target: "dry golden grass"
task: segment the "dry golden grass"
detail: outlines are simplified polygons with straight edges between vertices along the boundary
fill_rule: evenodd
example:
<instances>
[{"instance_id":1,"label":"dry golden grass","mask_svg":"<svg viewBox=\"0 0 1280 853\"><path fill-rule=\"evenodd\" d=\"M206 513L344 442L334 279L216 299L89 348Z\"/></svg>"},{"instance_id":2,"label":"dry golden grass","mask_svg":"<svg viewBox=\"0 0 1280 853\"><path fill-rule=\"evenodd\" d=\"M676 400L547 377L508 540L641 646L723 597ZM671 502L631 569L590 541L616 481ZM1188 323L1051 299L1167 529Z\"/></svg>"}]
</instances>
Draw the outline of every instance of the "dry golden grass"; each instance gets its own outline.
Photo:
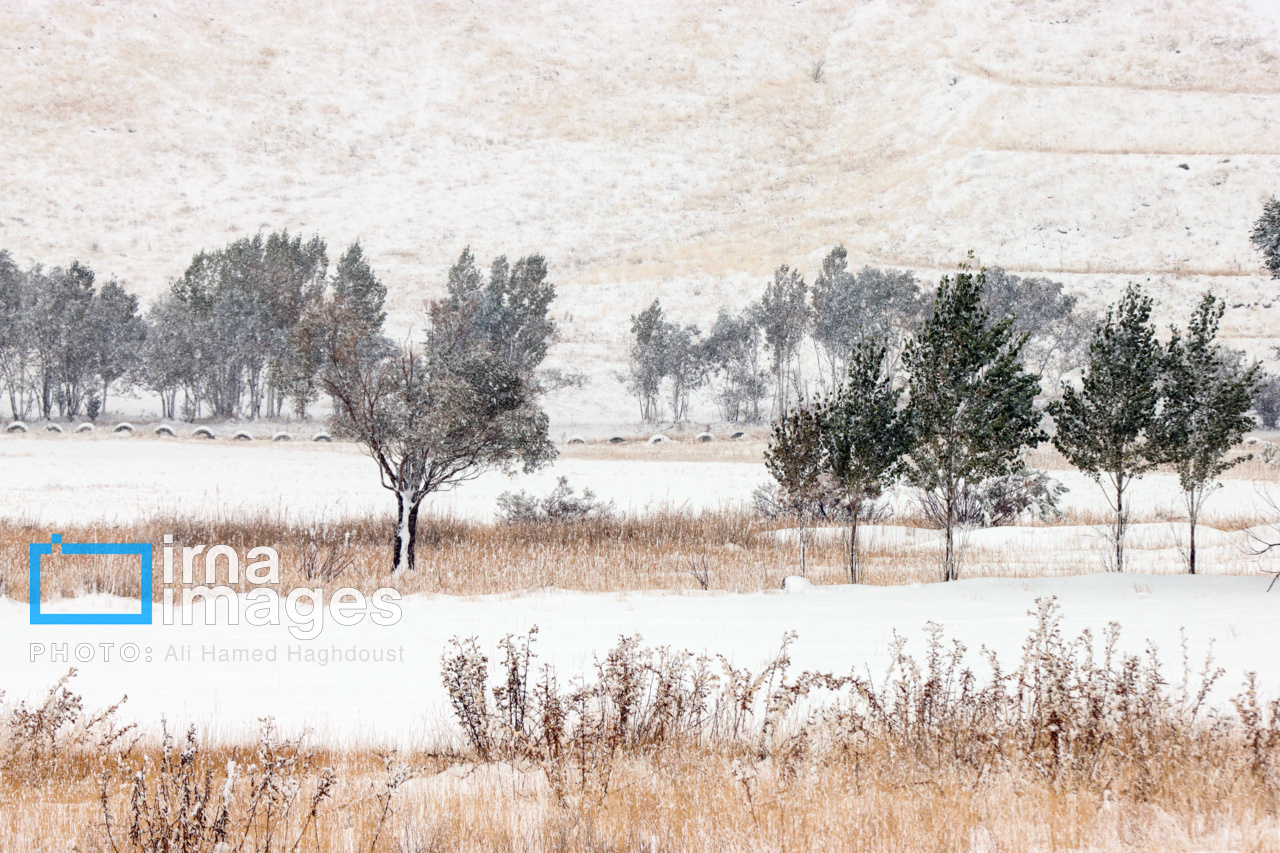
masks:
<instances>
[{"instance_id":1,"label":"dry golden grass","mask_svg":"<svg viewBox=\"0 0 1280 853\"><path fill-rule=\"evenodd\" d=\"M801 573L799 537L776 533L795 522L761 520L745 509L693 511L666 510L629 517L555 523L503 525L435 516L420 517L416 571L392 578L391 519L366 517L318 526L301 525L265 515L212 520L152 519L124 525L94 524L61 527L65 542L152 542L159 600L162 536L174 533L175 580L181 580L182 546L227 544L242 556L260 544L276 548L281 558L281 592L302 586L353 587L367 593L391 585L406 594L488 595L551 588L594 592L708 590L743 593L779 588L786 577ZM914 543L884 544L863 539L860 554L864 582L875 585L935 582L940 578L940 535L923 529L920 519L906 513L893 519L893 524L920 529ZM963 577L1037 577L1073 575L1101 571L1104 565L1089 554L1065 554L1017 545L964 548ZM44 601L99 592L134 598L140 593L136 564L119 557L55 558L41 580ZM848 577L848 536L844 526L809 526L805 550L806 577L815 584L844 584ZM26 556L28 543L48 540L44 526L0 520L0 553ZM29 600L29 577L25 558L0 564L0 591L17 601ZM1203 526L1237 532L1260 524L1264 519L1248 513L1225 512L1206 516ZM1103 510L1071 510L1058 523L1096 527L1102 537L1112 518ZM1184 570L1180 560L1156 551L1138 571L1174 573ZM1208 571L1233 574L1257 571L1245 554L1232 554L1230 560ZM1175 512L1134 514L1132 522L1184 523ZM197 559L194 586L203 583L202 562ZM325 573L326 561L341 572ZM226 582L221 563L217 583ZM238 589L250 588L242 576Z\"/></svg>"}]
</instances>

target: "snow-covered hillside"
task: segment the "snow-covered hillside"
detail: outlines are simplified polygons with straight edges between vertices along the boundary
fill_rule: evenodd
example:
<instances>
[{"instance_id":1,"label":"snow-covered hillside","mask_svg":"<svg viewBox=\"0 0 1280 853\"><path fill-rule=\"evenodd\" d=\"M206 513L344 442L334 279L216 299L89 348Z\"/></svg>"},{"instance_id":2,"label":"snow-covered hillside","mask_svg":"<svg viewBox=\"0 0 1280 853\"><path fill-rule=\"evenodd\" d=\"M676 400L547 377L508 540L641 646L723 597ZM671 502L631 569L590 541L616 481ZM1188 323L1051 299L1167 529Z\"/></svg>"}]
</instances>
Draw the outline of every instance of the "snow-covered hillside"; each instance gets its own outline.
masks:
<instances>
[{"instance_id":1,"label":"snow-covered hillside","mask_svg":"<svg viewBox=\"0 0 1280 853\"><path fill-rule=\"evenodd\" d=\"M1280 303L1246 237L1264 199L1280 189L1280 43L1274 23L1243 2L1176 0L1140 5L1092 0L739 3L642 3L302 4L70 3L29 1L0 8L0 244L24 262L65 263L77 257L147 296L158 293L196 251L263 228L318 232L334 247L359 237L391 287L392 326L409 330L422 299L440 291L444 268L469 243L481 258L538 251L547 255L562 296L555 307L565 335L551 360L589 370L591 391L554 402L559 420L599 422L631 408L616 380L628 316L657 295L679 320L708 322L719 304L741 305L757 294L774 266L785 261L812 271L825 250L840 241L853 262L914 267L930 279L975 250L983 262L1063 278L1092 305L1107 301L1128 279L1147 279L1162 296L1161 323L1183 313L1193 295L1211 286L1229 299L1224 332L1261 356L1280 327Z\"/></svg>"}]
</instances>

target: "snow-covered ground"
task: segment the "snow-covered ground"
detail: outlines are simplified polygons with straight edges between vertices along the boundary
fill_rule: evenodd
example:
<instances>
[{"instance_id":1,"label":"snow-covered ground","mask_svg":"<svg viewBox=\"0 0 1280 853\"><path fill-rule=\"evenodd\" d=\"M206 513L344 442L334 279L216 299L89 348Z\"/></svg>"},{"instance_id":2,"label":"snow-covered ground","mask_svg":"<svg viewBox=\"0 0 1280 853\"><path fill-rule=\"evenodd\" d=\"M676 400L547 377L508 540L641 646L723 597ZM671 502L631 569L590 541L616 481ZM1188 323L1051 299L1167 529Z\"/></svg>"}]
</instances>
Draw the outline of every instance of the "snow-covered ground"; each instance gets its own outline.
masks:
<instances>
[{"instance_id":1,"label":"snow-covered ground","mask_svg":"<svg viewBox=\"0 0 1280 853\"><path fill-rule=\"evenodd\" d=\"M695 592L594 594L544 590L490 597L413 596L403 603L403 620L392 626L329 624L316 640L295 640L284 628L240 626L61 627L29 625L27 604L0 598L0 629L10 650L0 658L0 683L11 698L34 695L75 662L81 673L76 686L93 706L130 694L128 713L142 721L192 719L226 735L243 733L265 714L332 739L425 738L438 735L447 714L439 678L439 657L451 635L479 635L491 650L499 636L539 625L538 649L566 677L585 668L623 634L640 633L648 643L725 654L737 665L759 666L788 630L800 633L793 655L798 668L881 670L893 630L909 636L918 650L925 622L936 621L975 651L986 644L1011 664L1032 622L1026 614L1039 596L1059 595L1069 632L1120 621L1130 651L1153 639L1171 662L1177 657L1179 627L1186 626L1194 657L1201 657L1211 639L1232 691L1245 670L1258 670L1269 696L1279 692L1280 592L1264 594L1269 579L1246 554L1248 532L1201 528L1204 568L1237 576L1181 577L1183 525L1135 525L1129 542L1135 567L1149 574L973 579L954 583L889 587L828 586L743 595ZM55 533L62 524L185 515L212 519L262 511L301 520L392 511L372 462L353 445L238 443L108 436L47 438L0 436L0 518L31 520ZM641 450L646 458L591 459L567 457L532 477L486 476L438 499L433 506L469 517L490 518L498 492L509 489L548 490L560 474L629 510L662 504L712 507L745 500L766 475L758 461L689 461L689 449L671 443ZM1051 570L1056 563L1084 560L1105 567L1106 535L1091 527L1020 527L970 532L966 538L967 560L1006 551ZM1209 509L1238 517L1259 512L1265 484L1229 479ZM1175 509L1181 500L1172 476L1155 473L1135 484L1132 504L1138 512ZM936 553L938 534L885 526L865 528L864 545ZM333 650L395 650L395 661L318 663L290 657ZM1067 504L1095 510L1102 506L1099 488L1074 472L1053 472L1070 487ZM137 603L101 597L49 603L51 609L123 610ZM92 661L51 660L54 643L93 645ZM215 656L240 649L275 659L224 663L203 658L207 647ZM144 650L134 663L118 659L124 642ZM3 556L12 571L25 571L25 554ZM31 643L44 644L45 653L30 661ZM115 643L107 662L98 643Z\"/></svg>"},{"instance_id":2,"label":"snow-covered ground","mask_svg":"<svg viewBox=\"0 0 1280 853\"><path fill-rule=\"evenodd\" d=\"M380 486L376 464L354 444L240 442L105 435L44 438L0 434L0 517L50 525L160 517L222 518L260 513L303 522L393 512L395 498ZM428 499L426 509L482 520L492 519L499 493L522 490L542 494L553 488L556 478L565 475L576 489L590 489L625 512L658 507L714 508L750 500L752 489L769 479L763 463L751 461L687 461L683 448L674 442L638 449L644 458L576 458L572 446L552 466L532 475L490 474ZM1239 479L1227 479L1208 503L1207 521L1218 515L1250 517L1263 513L1268 492L1280 497L1280 487ZM1167 516L1182 512L1182 497L1174 475L1155 472L1135 482L1130 493L1135 513ZM1070 490L1060 499L1062 507L1102 511L1106 506L1099 486L1074 470L1050 472Z\"/></svg>"},{"instance_id":3,"label":"snow-covered ground","mask_svg":"<svg viewBox=\"0 0 1280 853\"><path fill-rule=\"evenodd\" d=\"M0 516L48 525L94 521L122 521L151 517L190 516L213 519L260 513L303 522L394 512L395 496L381 487L376 464L354 444L208 442L105 436L88 439L40 439L0 436ZM558 476L567 476L575 489L588 488L626 512L659 506L701 508L745 500L767 475L760 463L665 461L657 447L651 461L639 463L567 458L532 476L491 474L429 499L424 508L476 519L492 519L500 492L524 490L542 494L552 489Z\"/></svg>"},{"instance_id":4,"label":"snow-covered ground","mask_svg":"<svg viewBox=\"0 0 1280 853\"><path fill-rule=\"evenodd\" d=\"M784 632L799 632L792 653L795 667L882 676L894 630L910 639L908 651L922 651L926 622L934 621L968 646L970 663L980 672L979 649L995 649L1006 668L1016 663L1037 597L1058 596L1069 637L1088 627L1098 636L1108 622L1120 622L1124 649L1143 653L1147 639L1157 644L1172 682L1182 676L1179 628L1186 628L1192 665L1198 668L1212 640L1215 660L1228 671L1215 700L1234 694L1245 671L1257 671L1265 695L1280 693L1280 618L1280 592L1266 594L1267 578L1095 574L1061 579L986 579L907 587L818 587L745 595L694 592L678 594L588 594L549 590L511 596L467 598L415 596L403 602L404 616L397 626L327 626L317 639L298 642L282 627L221 626L69 627L28 625L26 604L0 599L0 628L9 651L0 658L0 681L13 697L34 697L71 664L50 659L53 644L94 644L95 660L80 664L76 686L91 707L109 703L128 693L127 715L153 725L162 714L172 723L192 719L227 737L247 733L259 716L272 715L291 728L309 727L324 739L409 741L438 737L449 715L440 678L440 657L450 637L477 635L496 663L496 641L505 634L540 627L535 649L566 678L584 671L622 635L641 634L646 644L725 654L735 666L759 667L778 647ZM394 650L395 661L379 663L290 659L336 649L339 653ZM216 656L239 649L266 657L273 648L275 660L218 663ZM121 644L138 644L139 660L119 661ZM114 643L112 661L103 662L100 643ZM42 643L47 650L31 662L30 643Z\"/></svg>"}]
</instances>

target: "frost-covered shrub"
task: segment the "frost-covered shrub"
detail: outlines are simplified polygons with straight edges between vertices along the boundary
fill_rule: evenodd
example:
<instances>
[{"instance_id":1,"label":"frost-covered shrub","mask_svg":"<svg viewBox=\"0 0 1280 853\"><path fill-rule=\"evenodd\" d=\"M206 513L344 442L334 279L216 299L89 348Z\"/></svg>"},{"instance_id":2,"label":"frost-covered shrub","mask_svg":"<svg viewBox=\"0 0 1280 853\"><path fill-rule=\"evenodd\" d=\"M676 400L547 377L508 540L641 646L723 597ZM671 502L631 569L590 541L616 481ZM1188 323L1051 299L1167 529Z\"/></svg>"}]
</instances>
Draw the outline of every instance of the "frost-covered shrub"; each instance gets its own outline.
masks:
<instances>
[{"instance_id":1,"label":"frost-covered shrub","mask_svg":"<svg viewBox=\"0 0 1280 853\"><path fill-rule=\"evenodd\" d=\"M598 501L591 489L584 489L580 497L568 483L567 476L558 478L556 487L545 496L539 497L522 491L518 493L504 492L499 496L497 514L500 521L506 524L532 524L609 518L614 515L614 503Z\"/></svg>"},{"instance_id":2,"label":"frost-covered shrub","mask_svg":"<svg viewBox=\"0 0 1280 853\"><path fill-rule=\"evenodd\" d=\"M115 829L108 848L117 853L177 853L181 851L246 851L297 850L315 832L322 806L331 799L337 778L335 769L322 763L316 751L304 747L302 739L283 739L270 718L263 719L255 751L240 762L208 760L192 724L180 741L163 724L158 756L145 755L143 767L134 772L127 808L123 814L115 813L105 795L101 800L103 826Z\"/></svg>"},{"instance_id":3,"label":"frost-covered shrub","mask_svg":"<svg viewBox=\"0 0 1280 853\"><path fill-rule=\"evenodd\" d=\"M21 701L7 709L0 719L0 773L32 783L47 779L81 763L92 763L118 754L136 741L135 724L121 725L116 717L124 700L96 712L85 712L81 696L68 688L68 684L78 673L72 667L48 691L37 705Z\"/></svg>"},{"instance_id":4,"label":"frost-covered shrub","mask_svg":"<svg viewBox=\"0 0 1280 853\"><path fill-rule=\"evenodd\" d=\"M955 512L958 525L973 527L992 527L1013 524L1019 517L1027 516L1047 522L1062 517L1058 507L1058 498L1068 490L1065 486L1040 471L1027 471L984 480L976 485L965 484ZM925 519L933 528L941 529L946 526L947 510L941 494L937 492L920 492L917 502Z\"/></svg>"}]
</instances>

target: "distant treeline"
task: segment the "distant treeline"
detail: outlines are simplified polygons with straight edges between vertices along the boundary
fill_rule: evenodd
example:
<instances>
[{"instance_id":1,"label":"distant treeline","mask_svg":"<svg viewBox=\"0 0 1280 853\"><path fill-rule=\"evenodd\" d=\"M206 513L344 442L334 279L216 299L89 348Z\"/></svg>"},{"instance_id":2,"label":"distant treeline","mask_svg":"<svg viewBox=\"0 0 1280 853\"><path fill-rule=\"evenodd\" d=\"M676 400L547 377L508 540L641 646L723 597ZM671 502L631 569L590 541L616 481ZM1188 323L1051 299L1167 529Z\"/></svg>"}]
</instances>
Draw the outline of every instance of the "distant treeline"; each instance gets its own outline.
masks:
<instances>
[{"instance_id":1,"label":"distant treeline","mask_svg":"<svg viewBox=\"0 0 1280 853\"><path fill-rule=\"evenodd\" d=\"M834 389L844 377L850 356L861 343L880 339L896 353L926 317L932 303L932 290L922 289L913 272L866 267L856 272L849 269L846 250L839 245L829 252L811 286L800 272L785 265L778 268L760 298L738 313L722 308L709 331L669 320L657 299L632 319L628 370L621 378L639 402L641 418L648 421L686 421L692 393L707 386L724 421L760 421L768 409L775 415L814 392ZM1046 378L1046 388L1056 388L1063 375L1082 366L1096 317L1080 308L1059 282L1041 278L1022 278L997 267L983 271L982 301L993 323L1011 316L1013 336L1029 338L1019 354L1028 369ZM806 342L812 344L816 370L806 376L801 355Z\"/></svg>"},{"instance_id":2,"label":"distant treeline","mask_svg":"<svg viewBox=\"0 0 1280 853\"><path fill-rule=\"evenodd\" d=\"M386 291L355 242L345 251L331 275L325 241L281 232L237 240L222 249L197 253L183 275L142 315L137 298L113 280L97 288L93 271L77 261L66 268L20 267L7 251L0 251L0 386L13 419L97 417L113 388L143 387L160 397L163 417L193 420L203 416L259 418L281 415L287 406L301 416L317 395L314 362L297 343L301 319L330 290L347 298L373 327L381 329Z\"/></svg>"}]
</instances>

